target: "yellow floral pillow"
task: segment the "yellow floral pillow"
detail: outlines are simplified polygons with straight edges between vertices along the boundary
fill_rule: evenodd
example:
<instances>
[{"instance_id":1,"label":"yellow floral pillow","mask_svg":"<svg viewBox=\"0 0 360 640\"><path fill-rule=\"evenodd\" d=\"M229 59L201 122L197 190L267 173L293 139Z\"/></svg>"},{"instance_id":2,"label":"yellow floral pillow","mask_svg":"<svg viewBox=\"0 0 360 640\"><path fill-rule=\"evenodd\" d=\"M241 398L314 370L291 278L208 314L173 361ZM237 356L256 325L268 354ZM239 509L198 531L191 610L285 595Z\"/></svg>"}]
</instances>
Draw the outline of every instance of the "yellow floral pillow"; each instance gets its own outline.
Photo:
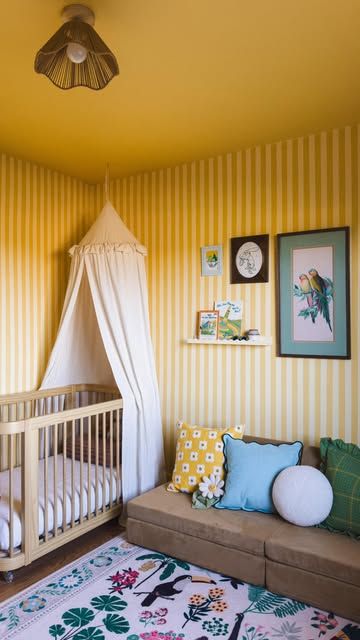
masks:
<instances>
[{"instance_id":1,"label":"yellow floral pillow","mask_svg":"<svg viewBox=\"0 0 360 640\"><path fill-rule=\"evenodd\" d=\"M177 492L193 493L197 488L203 477L212 474L216 474L223 478L224 476L224 461L222 436L226 433L230 434L235 438L242 438L244 431L244 425L241 425L222 429L218 428L208 428L188 425L180 422L177 425L179 433L176 448L175 464L171 481L167 487L168 491Z\"/></svg>"}]
</instances>

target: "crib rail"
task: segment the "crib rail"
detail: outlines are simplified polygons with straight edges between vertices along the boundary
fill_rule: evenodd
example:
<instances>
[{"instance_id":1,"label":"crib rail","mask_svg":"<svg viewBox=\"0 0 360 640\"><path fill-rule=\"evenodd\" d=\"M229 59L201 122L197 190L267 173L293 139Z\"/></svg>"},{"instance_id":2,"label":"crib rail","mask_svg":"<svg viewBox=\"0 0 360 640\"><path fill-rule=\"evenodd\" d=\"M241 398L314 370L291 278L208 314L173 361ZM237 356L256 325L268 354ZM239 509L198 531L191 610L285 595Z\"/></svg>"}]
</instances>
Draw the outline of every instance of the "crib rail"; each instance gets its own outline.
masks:
<instances>
[{"instance_id":1,"label":"crib rail","mask_svg":"<svg viewBox=\"0 0 360 640\"><path fill-rule=\"evenodd\" d=\"M8 571L28 563L119 514L121 510L121 430L122 402L118 390L92 385L77 385L62 388L0 398L0 456L5 462L4 469L8 479L8 526L9 538L7 548L0 552L0 571ZM0 496L0 517L5 505ZM19 517L21 526L21 540L19 545Z\"/></svg>"},{"instance_id":2,"label":"crib rail","mask_svg":"<svg viewBox=\"0 0 360 640\"><path fill-rule=\"evenodd\" d=\"M10 423L28 420L34 417L46 415L69 409L91 405L101 402L119 398L120 396L118 389L105 386L86 384L66 386L59 388L17 393L0 397L0 472L8 468L8 444L2 439L2 435L14 429L4 427ZM14 465L21 465L21 438L17 437L14 441Z\"/></svg>"},{"instance_id":3,"label":"crib rail","mask_svg":"<svg viewBox=\"0 0 360 640\"><path fill-rule=\"evenodd\" d=\"M80 384L61 387L5 395L0 397L0 424L16 421L25 420L40 415L44 415L68 409L91 404L112 399L119 398L120 394L117 388L99 385L89 384Z\"/></svg>"}]
</instances>

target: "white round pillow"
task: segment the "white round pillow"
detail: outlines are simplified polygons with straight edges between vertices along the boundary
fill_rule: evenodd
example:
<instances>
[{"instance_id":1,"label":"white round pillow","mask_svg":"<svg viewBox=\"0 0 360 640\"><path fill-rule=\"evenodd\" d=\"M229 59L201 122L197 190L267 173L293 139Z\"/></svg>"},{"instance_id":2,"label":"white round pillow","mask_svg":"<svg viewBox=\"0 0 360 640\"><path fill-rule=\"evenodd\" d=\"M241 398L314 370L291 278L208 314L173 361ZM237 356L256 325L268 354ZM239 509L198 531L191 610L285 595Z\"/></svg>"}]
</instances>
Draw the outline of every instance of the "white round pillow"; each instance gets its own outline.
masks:
<instances>
[{"instance_id":1,"label":"white round pillow","mask_svg":"<svg viewBox=\"0 0 360 640\"><path fill-rule=\"evenodd\" d=\"M333 493L331 485L325 475L312 466L300 465L289 467L280 472L276 478L273 485L272 496L275 507L279 514L286 520L296 525L303 526L312 526L320 523L329 515L333 501Z\"/></svg>"}]
</instances>

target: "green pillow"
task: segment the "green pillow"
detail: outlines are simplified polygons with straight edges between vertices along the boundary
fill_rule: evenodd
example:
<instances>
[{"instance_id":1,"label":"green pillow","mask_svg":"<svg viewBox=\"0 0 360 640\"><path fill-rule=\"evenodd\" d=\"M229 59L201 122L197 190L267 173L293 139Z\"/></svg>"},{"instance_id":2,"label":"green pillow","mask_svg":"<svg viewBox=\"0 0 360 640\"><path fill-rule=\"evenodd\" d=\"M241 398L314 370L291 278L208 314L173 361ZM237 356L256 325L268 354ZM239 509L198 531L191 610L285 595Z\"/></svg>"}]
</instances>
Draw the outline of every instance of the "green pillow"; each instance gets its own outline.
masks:
<instances>
[{"instance_id":1,"label":"green pillow","mask_svg":"<svg viewBox=\"0 0 360 640\"><path fill-rule=\"evenodd\" d=\"M333 505L329 515L320 526L324 527L330 530L345 533L360 539L360 448L353 444L345 443L340 439L322 438L320 442L321 467L332 487L334 495Z\"/></svg>"}]
</instances>

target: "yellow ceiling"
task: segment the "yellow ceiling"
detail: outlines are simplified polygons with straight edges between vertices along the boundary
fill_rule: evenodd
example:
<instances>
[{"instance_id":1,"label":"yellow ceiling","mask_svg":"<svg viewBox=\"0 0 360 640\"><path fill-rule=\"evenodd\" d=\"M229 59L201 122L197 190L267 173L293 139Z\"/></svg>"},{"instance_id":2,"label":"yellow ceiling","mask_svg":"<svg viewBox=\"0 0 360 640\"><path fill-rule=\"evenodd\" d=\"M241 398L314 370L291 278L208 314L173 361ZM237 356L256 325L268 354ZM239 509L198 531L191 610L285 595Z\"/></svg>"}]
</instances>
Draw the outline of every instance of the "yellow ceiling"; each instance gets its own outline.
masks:
<instances>
[{"instance_id":1,"label":"yellow ceiling","mask_svg":"<svg viewBox=\"0 0 360 640\"><path fill-rule=\"evenodd\" d=\"M58 0L11 0L2 3L0 19L0 149L93 181L102 179L106 162L110 163L111 175L120 175L151 168L163 167L201 157L360 121L360 1L353 0L87 0L96 15L96 29L116 55L121 73L101 92L80 88L65 92L53 86L49 80L33 71L34 56L37 50L61 24L60 13L65 2Z\"/></svg>"}]
</instances>

